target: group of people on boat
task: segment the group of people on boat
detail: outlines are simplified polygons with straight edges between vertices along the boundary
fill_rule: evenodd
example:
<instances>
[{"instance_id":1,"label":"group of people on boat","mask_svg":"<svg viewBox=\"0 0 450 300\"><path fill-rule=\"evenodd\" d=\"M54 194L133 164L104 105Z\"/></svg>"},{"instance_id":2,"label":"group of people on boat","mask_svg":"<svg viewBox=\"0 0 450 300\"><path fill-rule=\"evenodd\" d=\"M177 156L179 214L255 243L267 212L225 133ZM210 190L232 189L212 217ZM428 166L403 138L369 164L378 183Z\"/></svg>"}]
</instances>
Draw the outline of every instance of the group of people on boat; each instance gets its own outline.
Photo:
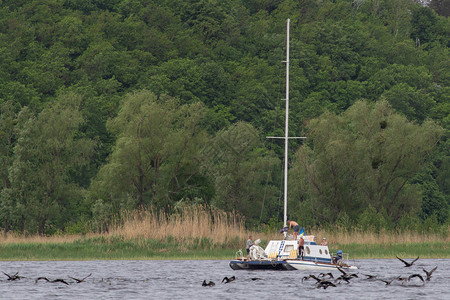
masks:
<instances>
[{"instance_id":1,"label":"group of people on boat","mask_svg":"<svg viewBox=\"0 0 450 300\"><path fill-rule=\"evenodd\" d=\"M291 230L289 229L293 228L293 240L297 240L297 238L300 232L300 225L296 222L292 220L288 220L289 227L285 227L284 230L285 232ZM298 239L298 256L296 257L303 259L304 253L304 249L305 241L303 237L303 227L302 229L302 233ZM251 234L246 243L247 260L251 259L250 258L251 247L254 245ZM342 250L340 254L338 250L337 256L332 258L334 263L342 259ZM328 246L327 240L324 236L322 239L321 246Z\"/></svg>"}]
</instances>

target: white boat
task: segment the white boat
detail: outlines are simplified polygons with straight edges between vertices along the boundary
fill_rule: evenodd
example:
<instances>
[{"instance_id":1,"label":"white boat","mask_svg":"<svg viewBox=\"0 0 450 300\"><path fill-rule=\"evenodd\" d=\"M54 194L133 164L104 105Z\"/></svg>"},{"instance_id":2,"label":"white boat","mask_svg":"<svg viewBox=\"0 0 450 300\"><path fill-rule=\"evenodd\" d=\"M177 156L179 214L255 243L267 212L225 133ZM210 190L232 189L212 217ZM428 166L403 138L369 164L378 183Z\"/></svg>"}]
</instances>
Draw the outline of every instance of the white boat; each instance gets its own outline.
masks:
<instances>
[{"instance_id":1,"label":"white boat","mask_svg":"<svg viewBox=\"0 0 450 300\"><path fill-rule=\"evenodd\" d=\"M358 267L348 265L344 259L342 251L340 249L336 256L332 257L327 246L316 245L315 236L298 236L296 240L287 238L287 232L285 231L283 240L271 240L264 250L256 244L250 248L249 260L244 256L241 250L237 252L236 259L230 261L230 268L237 270L261 269L280 270L327 270L341 268L345 270L354 269ZM288 139L302 139L305 137L289 137L288 132L289 108L289 39L290 19L287 19L287 28L286 73L286 92L285 131L285 137L267 137L270 138L279 138L284 139L285 143L284 152L284 226L286 229L287 223L287 191L288 159ZM304 251L303 256L299 256L298 241L300 238L304 238Z\"/></svg>"},{"instance_id":2,"label":"white boat","mask_svg":"<svg viewBox=\"0 0 450 300\"><path fill-rule=\"evenodd\" d=\"M333 258L329 251L328 246L317 245L316 243L309 243L307 245L305 241L304 254L302 258L288 259L287 258L286 263L291 267L298 270L331 270L335 269L340 268L344 270L355 270L358 268L355 266L349 265L344 258L344 254L340 249Z\"/></svg>"},{"instance_id":3,"label":"white boat","mask_svg":"<svg viewBox=\"0 0 450 300\"><path fill-rule=\"evenodd\" d=\"M328 246L317 245L315 242L315 236L309 235L300 237L304 239L304 251L303 256L299 257L298 240L289 239L279 240L271 240L263 251L261 248L259 256L250 251L250 260L243 256L242 251L238 252L235 259L230 261L230 268L237 270L267 269L272 270L331 270L339 268L346 270L354 270L358 268L348 264L346 259L344 259L345 254L339 250L334 257L330 254ZM252 246L253 249L258 249L257 246Z\"/></svg>"}]
</instances>

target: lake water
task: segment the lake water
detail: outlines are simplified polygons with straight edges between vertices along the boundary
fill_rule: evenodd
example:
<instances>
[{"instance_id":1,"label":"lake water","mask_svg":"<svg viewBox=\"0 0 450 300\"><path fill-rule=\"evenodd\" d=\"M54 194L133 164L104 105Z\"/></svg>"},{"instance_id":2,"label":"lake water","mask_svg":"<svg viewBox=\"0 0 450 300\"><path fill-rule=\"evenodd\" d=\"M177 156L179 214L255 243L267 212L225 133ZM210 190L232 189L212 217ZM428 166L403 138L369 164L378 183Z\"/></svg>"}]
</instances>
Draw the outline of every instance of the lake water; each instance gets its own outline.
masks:
<instances>
[{"instance_id":1,"label":"lake water","mask_svg":"<svg viewBox=\"0 0 450 300\"><path fill-rule=\"evenodd\" d=\"M373 260L356 260L351 262L359 267L358 276L347 283L341 283L327 289L317 288L313 279L302 282L303 277L310 274L319 274L321 271L235 271L230 268L227 261L220 260L190 261L36 261L0 262L0 271L12 275L17 272L26 278L10 281L7 276L0 273L0 299L7 299L216 299L295 299L299 298L324 299L444 299L450 296L450 259L419 259L412 267L406 268L399 260ZM431 279L424 284L418 277L408 282L393 281L389 286L379 280L367 280L363 274L377 275L380 279L390 279L399 275L406 276L416 273L425 275L421 268L428 270L438 266ZM42 276L52 280L59 278L64 279L69 285L59 282L53 283L40 280L36 283L36 279ZM92 273L83 283L77 283L68 277L82 278ZM229 277L234 275L236 280L227 284L221 282L225 276ZM216 282L214 287L202 287L203 280ZM339 271L332 271L336 277L340 275Z\"/></svg>"}]
</instances>

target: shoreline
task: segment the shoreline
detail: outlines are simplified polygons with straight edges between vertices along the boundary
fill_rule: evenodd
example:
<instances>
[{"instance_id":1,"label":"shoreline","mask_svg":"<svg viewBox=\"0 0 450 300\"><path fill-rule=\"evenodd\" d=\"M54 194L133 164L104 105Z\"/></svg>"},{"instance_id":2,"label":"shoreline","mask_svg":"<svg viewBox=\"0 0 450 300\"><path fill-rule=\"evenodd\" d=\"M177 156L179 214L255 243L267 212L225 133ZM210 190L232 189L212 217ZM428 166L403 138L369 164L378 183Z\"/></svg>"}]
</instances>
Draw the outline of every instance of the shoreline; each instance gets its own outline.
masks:
<instances>
[{"instance_id":1,"label":"shoreline","mask_svg":"<svg viewBox=\"0 0 450 300\"><path fill-rule=\"evenodd\" d=\"M190 245L183 247L177 242L169 242L149 240L138 240L134 241L124 240L101 240L83 239L70 242L28 242L6 243L0 244L0 261L82 261L105 260L230 260L235 258L238 249L225 248L219 245ZM409 259L419 257L423 259L450 259L450 243L446 242L426 243L367 244L334 244L329 246L331 253L341 250L349 255L348 260L367 259L396 259L396 256Z\"/></svg>"}]
</instances>

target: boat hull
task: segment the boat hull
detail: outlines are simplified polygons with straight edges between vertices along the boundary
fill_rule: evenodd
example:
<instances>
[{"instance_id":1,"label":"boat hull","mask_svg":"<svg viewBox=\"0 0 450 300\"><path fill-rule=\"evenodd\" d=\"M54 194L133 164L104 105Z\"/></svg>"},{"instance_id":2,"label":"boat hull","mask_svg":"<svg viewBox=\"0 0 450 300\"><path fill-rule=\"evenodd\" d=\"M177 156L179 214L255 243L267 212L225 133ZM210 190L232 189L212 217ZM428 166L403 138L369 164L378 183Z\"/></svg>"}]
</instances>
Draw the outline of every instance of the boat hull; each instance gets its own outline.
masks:
<instances>
[{"instance_id":1,"label":"boat hull","mask_svg":"<svg viewBox=\"0 0 450 300\"><path fill-rule=\"evenodd\" d=\"M282 260L277 261L275 260L254 260L250 261L242 260L232 260L229 264L232 269L237 270L281 270L279 271L288 270L294 270L296 269L286 263L286 261Z\"/></svg>"},{"instance_id":2,"label":"boat hull","mask_svg":"<svg viewBox=\"0 0 450 300\"><path fill-rule=\"evenodd\" d=\"M329 263L319 262L300 260L286 260L287 264L291 267L297 270L337 270L337 268L340 268L344 270L355 270L358 268L355 266L344 265L340 265Z\"/></svg>"}]
</instances>

